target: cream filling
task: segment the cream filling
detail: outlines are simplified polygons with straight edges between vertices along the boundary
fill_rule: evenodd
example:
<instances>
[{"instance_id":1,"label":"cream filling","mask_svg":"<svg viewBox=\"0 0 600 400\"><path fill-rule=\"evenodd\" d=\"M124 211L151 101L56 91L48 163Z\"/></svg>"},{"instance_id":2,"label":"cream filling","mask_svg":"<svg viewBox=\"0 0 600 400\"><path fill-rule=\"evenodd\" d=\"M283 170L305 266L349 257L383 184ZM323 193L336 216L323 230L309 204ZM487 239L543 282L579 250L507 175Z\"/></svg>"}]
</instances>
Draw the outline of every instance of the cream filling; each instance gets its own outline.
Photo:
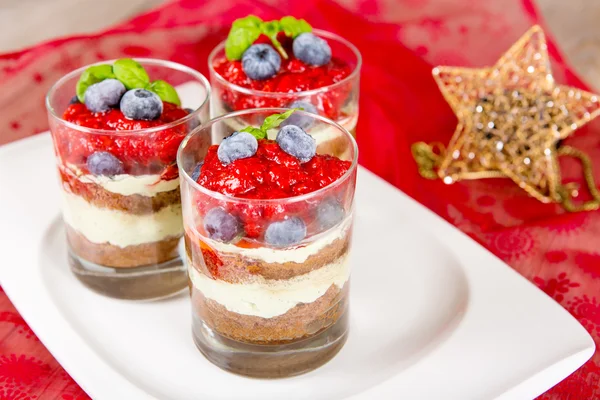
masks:
<instances>
[{"instance_id":1,"label":"cream filling","mask_svg":"<svg viewBox=\"0 0 600 400\"><path fill-rule=\"evenodd\" d=\"M311 303L323 296L332 285L342 288L349 278L350 274L348 259L347 255L329 264L311 272L285 280L268 280L260 276L247 283L231 283L210 278L196 270L188 259L190 278L194 287L206 297L222 305L228 310L235 313L266 318L273 318L284 314L297 305L303 303Z\"/></svg>"},{"instance_id":2,"label":"cream filling","mask_svg":"<svg viewBox=\"0 0 600 400\"><path fill-rule=\"evenodd\" d=\"M160 241L170 237L177 237L183 234L182 212L180 204L169 205L154 213L138 215L116 210L94 206L79 196L63 191L63 218L66 223L84 236L91 242L101 244L107 243L123 248L129 246Z\"/></svg>"},{"instance_id":3,"label":"cream filling","mask_svg":"<svg viewBox=\"0 0 600 400\"><path fill-rule=\"evenodd\" d=\"M137 194L148 197L152 197L158 193L174 190L179 187L179 178L166 181L162 180L160 175L143 175L137 176L124 174L111 177L103 176L88 175L83 175L78 178L82 183L93 183L98 185L110 192L125 196Z\"/></svg>"},{"instance_id":4,"label":"cream filling","mask_svg":"<svg viewBox=\"0 0 600 400\"><path fill-rule=\"evenodd\" d=\"M337 240L345 236L351 226L352 216L350 215L336 227L318 236L315 240L308 244L294 248L284 249L271 248L267 247L249 248L245 248L239 247L233 244L215 241L205 237L202 238L207 244L218 252L239 254L241 256L249 259L258 260L268 263L284 263L288 262L303 263L312 255L316 254Z\"/></svg>"}]
</instances>

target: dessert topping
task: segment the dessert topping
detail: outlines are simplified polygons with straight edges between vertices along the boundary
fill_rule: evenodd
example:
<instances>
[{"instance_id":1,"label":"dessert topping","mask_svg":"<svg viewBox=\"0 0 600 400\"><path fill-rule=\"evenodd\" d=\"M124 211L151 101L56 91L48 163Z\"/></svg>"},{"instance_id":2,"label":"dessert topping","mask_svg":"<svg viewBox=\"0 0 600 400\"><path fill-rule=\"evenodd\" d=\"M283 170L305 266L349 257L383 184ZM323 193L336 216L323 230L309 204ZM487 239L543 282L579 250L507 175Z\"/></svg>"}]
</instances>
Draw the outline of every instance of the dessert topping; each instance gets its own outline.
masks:
<instances>
[{"instance_id":1,"label":"dessert topping","mask_svg":"<svg viewBox=\"0 0 600 400\"><path fill-rule=\"evenodd\" d=\"M146 70L139 63L132 59L125 58L115 61L113 65L106 64L90 66L82 73L76 87L76 91L79 102L87 104L86 97L89 89L98 84L106 80L111 80L120 82L127 90L138 89L146 89L158 95L162 101L172 103L179 106L181 102L174 88L169 84L162 80L151 82ZM106 107L97 107L92 104L93 108L89 108L91 112L109 111ZM116 84L112 81L112 87L114 91L110 93L118 93ZM119 102L114 103L111 96L112 107L118 106ZM122 91L121 96L126 91Z\"/></svg>"},{"instance_id":2,"label":"dessert topping","mask_svg":"<svg viewBox=\"0 0 600 400\"><path fill-rule=\"evenodd\" d=\"M204 228L210 238L216 240L224 242L230 242L241 233L241 225L238 219L220 207L215 207L207 212L207 213L204 217Z\"/></svg>"},{"instance_id":3,"label":"dessert topping","mask_svg":"<svg viewBox=\"0 0 600 400\"><path fill-rule=\"evenodd\" d=\"M104 151L97 151L92 154L88 157L86 162L88 170L93 174L96 175L112 176L122 174L124 171L124 167L122 162L112 154L108 152Z\"/></svg>"},{"instance_id":4,"label":"dessert topping","mask_svg":"<svg viewBox=\"0 0 600 400\"><path fill-rule=\"evenodd\" d=\"M115 77L111 65L105 64L100 65L96 65L88 67L82 74L79 79L76 85L76 94L78 98L81 103L85 103L85 93L88 87L96 83L98 83L106 79L114 79Z\"/></svg>"},{"instance_id":5,"label":"dessert topping","mask_svg":"<svg viewBox=\"0 0 600 400\"><path fill-rule=\"evenodd\" d=\"M284 247L296 244L302 241L306 237L307 229L303 220L297 217L292 217L284 220L271 223L267 228L265 232L265 242L271 245L279 247Z\"/></svg>"},{"instance_id":6,"label":"dessert topping","mask_svg":"<svg viewBox=\"0 0 600 400\"><path fill-rule=\"evenodd\" d=\"M258 149L258 142L255 136L247 132L235 132L230 136L224 139L218 147L217 155L220 162L226 165L236 160L252 157Z\"/></svg>"},{"instance_id":7,"label":"dessert topping","mask_svg":"<svg viewBox=\"0 0 600 400\"><path fill-rule=\"evenodd\" d=\"M319 204L317 208L317 220L321 229L324 230L331 228L340 222L341 222L344 217L345 211L341 204L334 198L331 198Z\"/></svg>"},{"instance_id":8,"label":"dessert topping","mask_svg":"<svg viewBox=\"0 0 600 400\"><path fill-rule=\"evenodd\" d=\"M86 91L85 104L88 109L93 112L105 112L118 105L121 98L126 91L125 85L116 79L107 79L89 86Z\"/></svg>"},{"instance_id":9,"label":"dessert topping","mask_svg":"<svg viewBox=\"0 0 600 400\"><path fill-rule=\"evenodd\" d=\"M143 88L149 85L150 79L144 68L137 62L131 59L126 58L115 61L112 67L113 72L116 78L122 82L126 87L129 90L136 88Z\"/></svg>"},{"instance_id":10,"label":"dessert topping","mask_svg":"<svg viewBox=\"0 0 600 400\"><path fill-rule=\"evenodd\" d=\"M299 20L293 17L289 16L284 17L279 20L267 21L262 21L260 18L253 15L247 17L235 20L229 33L225 45L225 50L227 59L232 60L240 60L248 48L262 35L269 38L273 46L281 55L284 59L288 59L288 55L278 39L280 33L288 37L294 38L303 33L312 31L312 27L303 19Z\"/></svg>"},{"instance_id":11,"label":"dessert topping","mask_svg":"<svg viewBox=\"0 0 600 400\"><path fill-rule=\"evenodd\" d=\"M281 126L292 125L298 126L303 129L308 129L314 123L314 119L312 117L302 114L294 113L281 123ZM294 109L301 109L306 112L318 115L318 111L315 106L311 103L307 101L301 100L296 100L287 107Z\"/></svg>"},{"instance_id":12,"label":"dessert topping","mask_svg":"<svg viewBox=\"0 0 600 400\"><path fill-rule=\"evenodd\" d=\"M196 181L197 181L200 175L201 169L204 163L205 162L198 162L192 171L191 175L190 175L193 180Z\"/></svg>"},{"instance_id":13,"label":"dessert topping","mask_svg":"<svg viewBox=\"0 0 600 400\"><path fill-rule=\"evenodd\" d=\"M251 79L258 80L262 80L267 79L273 76L278 72L281 65L281 58L277 52L268 44L254 44L245 51L242 58L242 67L247 76Z\"/></svg>"},{"instance_id":14,"label":"dessert topping","mask_svg":"<svg viewBox=\"0 0 600 400\"><path fill-rule=\"evenodd\" d=\"M120 107L121 111L126 118L134 120L142 120L149 121L158 119L161 115L163 111L163 103L161 99L157 94L145 89L133 89L126 92L122 97L120 101Z\"/></svg>"},{"instance_id":15,"label":"dessert topping","mask_svg":"<svg viewBox=\"0 0 600 400\"><path fill-rule=\"evenodd\" d=\"M313 33L307 32L308 33L303 33L296 37L293 42L293 52L295 57L307 64L314 66L322 66L329 63L332 55L332 51L328 43L323 39L314 35Z\"/></svg>"},{"instance_id":16,"label":"dessert topping","mask_svg":"<svg viewBox=\"0 0 600 400\"><path fill-rule=\"evenodd\" d=\"M314 138L308 134L301 128L295 125L286 125L280 129L276 137L276 141L282 150L291 156L295 157L303 163L310 161L316 155L316 142Z\"/></svg>"},{"instance_id":17,"label":"dessert topping","mask_svg":"<svg viewBox=\"0 0 600 400\"><path fill-rule=\"evenodd\" d=\"M255 139L266 139L268 130L273 129L278 127L296 111L296 109L292 109L283 113L270 115L269 117L266 117L260 128L249 126L241 130L241 132L247 132L251 134L257 138Z\"/></svg>"}]
</instances>

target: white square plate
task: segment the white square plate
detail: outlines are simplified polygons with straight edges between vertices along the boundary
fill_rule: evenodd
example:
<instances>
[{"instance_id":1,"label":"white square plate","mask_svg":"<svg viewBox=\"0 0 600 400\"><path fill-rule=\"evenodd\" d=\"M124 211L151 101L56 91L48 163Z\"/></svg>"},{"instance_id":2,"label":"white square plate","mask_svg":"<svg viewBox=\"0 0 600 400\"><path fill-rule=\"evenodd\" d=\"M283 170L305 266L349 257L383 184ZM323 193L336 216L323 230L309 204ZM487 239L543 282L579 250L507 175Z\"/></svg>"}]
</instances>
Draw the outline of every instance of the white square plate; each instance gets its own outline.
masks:
<instances>
[{"instance_id":1,"label":"white square plate","mask_svg":"<svg viewBox=\"0 0 600 400\"><path fill-rule=\"evenodd\" d=\"M0 282L11 300L47 348L93 399L283 399L493 399L530 399L558 383L592 356L595 344L588 334L565 310L506 265L455 228L368 171L360 169L358 181L351 298L351 330L347 344L335 358L320 369L298 377L278 380L255 380L228 374L209 363L196 349L190 335L190 306L186 295L156 302L128 302L105 298L84 288L71 274L67 265L65 240L59 214L59 194L50 135L44 134L0 148L0 241L2 248Z\"/></svg>"}]
</instances>

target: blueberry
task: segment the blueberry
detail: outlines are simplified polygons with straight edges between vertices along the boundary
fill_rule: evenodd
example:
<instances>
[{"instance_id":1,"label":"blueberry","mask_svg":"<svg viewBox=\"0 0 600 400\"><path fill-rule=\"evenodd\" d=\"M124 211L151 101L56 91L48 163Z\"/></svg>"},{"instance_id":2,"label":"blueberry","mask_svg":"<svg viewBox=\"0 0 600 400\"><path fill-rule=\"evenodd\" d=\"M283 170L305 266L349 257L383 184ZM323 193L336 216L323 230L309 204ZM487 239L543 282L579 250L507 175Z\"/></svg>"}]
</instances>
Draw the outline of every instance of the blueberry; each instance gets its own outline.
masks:
<instances>
[{"instance_id":1,"label":"blueberry","mask_svg":"<svg viewBox=\"0 0 600 400\"><path fill-rule=\"evenodd\" d=\"M244 53L242 59L242 67L247 76L251 79L256 80L262 80L267 79L275 75L279 71L281 63L281 57L273 47L267 44L256 44L249 47Z\"/></svg>"},{"instance_id":2,"label":"blueberry","mask_svg":"<svg viewBox=\"0 0 600 400\"><path fill-rule=\"evenodd\" d=\"M76 95L72 97L69 102L69 105L76 104L80 103L80 102L77 96Z\"/></svg>"},{"instance_id":3,"label":"blueberry","mask_svg":"<svg viewBox=\"0 0 600 400\"><path fill-rule=\"evenodd\" d=\"M329 63L332 53L330 46L324 39L318 37L311 33L303 33L296 37L293 42L293 52L295 57L307 64L315 66L321 66Z\"/></svg>"},{"instance_id":4,"label":"blueberry","mask_svg":"<svg viewBox=\"0 0 600 400\"><path fill-rule=\"evenodd\" d=\"M265 234L265 240L268 244L279 247L284 247L299 243L301 241L305 238L307 231L306 226L301 218L295 217L272 223L267 227Z\"/></svg>"},{"instance_id":5,"label":"blueberry","mask_svg":"<svg viewBox=\"0 0 600 400\"><path fill-rule=\"evenodd\" d=\"M314 138L306 133L303 129L295 125L287 125L280 129L276 137L276 140L282 150L287 153L299 159L302 163L307 162L313 158L316 153L316 142Z\"/></svg>"},{"instance_id":6,"label":"blueberry","mask_svg":"<svg viewBox=\"0 0 600 400\"><path fill-rule=\"evenodd\" d=\"M199 162L194 168L190 176L191 176L192 179L197 182L198 179L200 175L202 166L203 166L204 162Z\"/></svg>"},{"instance_id":7,"label":"blueberry","mask_svg":"<svg viewBox=\"0 0 600 400\"><path fill-rule=\"evenodd\" d=\"M204 217L204 227L209 237L212 239L224 242L228 242L234 239L241 231L241 225L238 219L234 216L230 214L220 207L216 207L208 211L208 212Z\"/></svg>"},{"instance_id":8,"label":"blueberry","mask_svg":"<svg viewBox=\"0 0 600 400\"><path fill-rule=\"evenodd\" d=\"M90 155L87 159L87 167L91 174L97 175L112 176L122 174L124 171L123 163L117 158L109 152L101 151L97 151Z\"/></svg>"},{"instance_id":9,"label":"blueberry","mask_svg":"<svg viewBox=\"0 0 600 400\"><path fill-rule=\"evenodd\" d=\"M328 199L328 200L321 202L317 208L317 220L319 224L320 229L325 230L331 228L340 222L344 217L345 211L341 204L337 200L333 199Z\"/></svg>"},{"instance_id":10,"label":"blueberry","mask_svg":"<svg viewBox=\"0 0 600 400\"><path fill-rule=\"evenodd\" d=\"M118 106L122 96L126 91L125 85L116 79L106 79L90 86L89 86L85 92L84 97L85 103L88 109L93 112L102 112L107 111L112 107Z\"/></svg>"},{"instance_id":11,"label":"blueberry","mask_svg":"<svg viewBox=\"0 0 600 400\"><path fill-rule=\"evenodd\" d=\"M191 131L197 127L201 124L201 121L197 118L193 118L188 122L187 126L189 131ZM190 114L194 112L196 110L189 108L185 108L184 110L188 112L188 114Z\"/></svg>"},{"instance_id":12,"label":"blueberry","mask_svg":"<svg viewBox=\"0 0 600 400\"><path fill-rule=\"evenodd\" d=\"M234 132L232 135L224 139L219 146L217 152L217 156L222 163L226 165L236 160L250 157L254 155L258 148L258 141L254 136L247 132Z\"/></svg>"},{"instance_id":13,"label":"blueberry","mask_svg":"<svg viewBox=\"0 0 600 400\"><path fill-rule=\"evenodd\" d=\"M292 115L282 122L280 126L295 125L303 129L307 129L314 123L314 119L310 116L302 115L299 113L294 112ZM297 100L288 105L288 108L302 108L306 112L318 115L318 112L315 106L311 103L306 101L301 100Z\"/></svg>"},{"instance_id":14,"label":"blueberry","mask_svg":"<svg viewBox=\"0 0 600 400\"><path fill-rule=\"evenodd\" d=\"M149 121L159 118L163 110L163 104L161 98L156 94L147 90L138 88L127 91L123 96L120 103L120 107L122 112L126 118L134 120L144 120Z\"/></svg>"}]
</instances>

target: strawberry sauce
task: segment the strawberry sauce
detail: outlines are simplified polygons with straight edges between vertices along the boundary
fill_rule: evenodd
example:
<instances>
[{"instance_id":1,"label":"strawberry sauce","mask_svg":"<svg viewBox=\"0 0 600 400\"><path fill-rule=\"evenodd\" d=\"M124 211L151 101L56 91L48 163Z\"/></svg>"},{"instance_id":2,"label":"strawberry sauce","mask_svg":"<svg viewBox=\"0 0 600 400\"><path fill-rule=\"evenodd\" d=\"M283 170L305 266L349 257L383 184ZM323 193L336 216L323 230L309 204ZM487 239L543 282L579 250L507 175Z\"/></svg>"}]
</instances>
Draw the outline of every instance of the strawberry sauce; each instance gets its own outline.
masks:
<instances>
[{"instance_id":1,"label":"strawberry sauce","mask_svg":"<svg viewBox=\"0 0 600 400\"><path fill-rule=\"evenodd\" d=\"M329 185L341 177L350 167L352 163L327 155L316 155L309 161L301 164L298 159L284 152L275 141L263 139L259 141L258 152L253 156L248 158L236 160L227 165L223 165L217 156L218 145L214 145L209 148L198 180L199 184L209 189L226 195L244 198L261 199L280 199L310 193Z\"/></svg>"},{"instance_id":2,"label":"strawberry sauce","mask_svg":"<svg viewBox=\"0 0 600 400\"><path fill-rule=\"evenodd\" d=\"M57 150L63 160L78 166L84 170L87 157L96 151L106 151L111 153L124 163L126 173L133 175L155 173L169 172L175 161L178 147L188 131L185 123L174 127L147 134L118 135L86 133L65 127L56 133ZM164 109L159 119L151 121L131 120L124 117L120 110L116 109L100 113L90 112L85 105L78 103L70 105L66 110L63 116L63 120L82 126L95 129L122 131L144 129L163 125L180 119L189 114L174 104L163 102Z\"/></svg>"}]
</instances>

